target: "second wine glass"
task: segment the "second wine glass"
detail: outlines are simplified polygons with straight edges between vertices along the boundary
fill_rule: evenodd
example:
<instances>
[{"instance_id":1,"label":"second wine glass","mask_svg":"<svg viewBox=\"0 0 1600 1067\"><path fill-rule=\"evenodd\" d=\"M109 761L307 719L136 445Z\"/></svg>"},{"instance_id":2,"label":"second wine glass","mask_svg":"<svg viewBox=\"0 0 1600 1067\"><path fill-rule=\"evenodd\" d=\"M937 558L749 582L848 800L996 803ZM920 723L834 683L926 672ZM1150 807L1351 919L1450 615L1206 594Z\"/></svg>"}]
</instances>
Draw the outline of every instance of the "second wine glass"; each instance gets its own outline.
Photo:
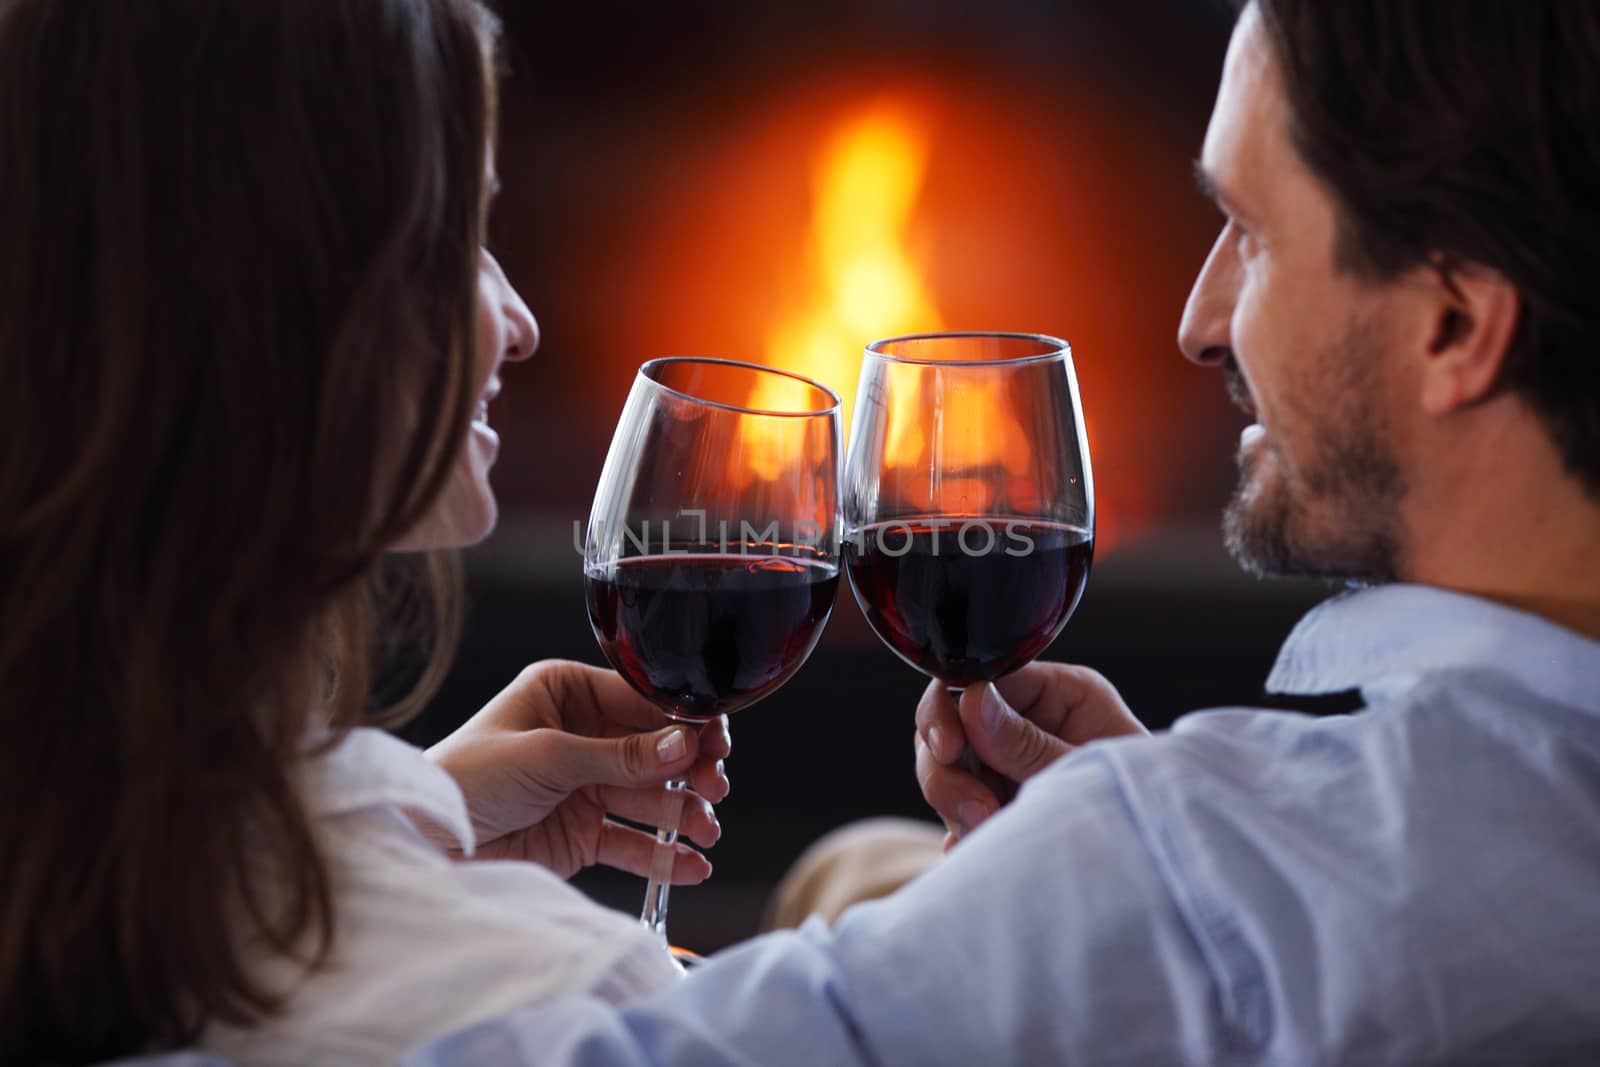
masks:
<instances>
[{"instance_id":1,"label":"second wine glass","mask_svg":"<svg viewBox=\"0 0 1600 1067\"><path fill-rule=\"evenodd\" d=\"M757 365L702 358L676 357L650 361L640 368L617 428L599 481L585 541L585 574L590 622L607 658L627 682L676 721L697 725L760 700L787 681L810 655L832 610L839 578L839 397L806 378ZM679 778L667 785L642 922L665 939L666 904L686 780Z\"/></svg>"},{"instance_id":2,"label":"second wine glass","mask_svg":"<svg viewBox=\"0 0 1600 1067\"><path fill-rule=\"evenodd\" d=\"M1042 653L1069 620L1087 582L1094 546L1094 493L1086 434L1069 345L1051 336L1002 333L945 333L876 340L866 348L844 473L845 563L858 602L876 634L910 666L948 685L955 697L968 685L1001 677ZM969 770L979 769L969 750L962 759Z\"/></svg>"}]
</instances>

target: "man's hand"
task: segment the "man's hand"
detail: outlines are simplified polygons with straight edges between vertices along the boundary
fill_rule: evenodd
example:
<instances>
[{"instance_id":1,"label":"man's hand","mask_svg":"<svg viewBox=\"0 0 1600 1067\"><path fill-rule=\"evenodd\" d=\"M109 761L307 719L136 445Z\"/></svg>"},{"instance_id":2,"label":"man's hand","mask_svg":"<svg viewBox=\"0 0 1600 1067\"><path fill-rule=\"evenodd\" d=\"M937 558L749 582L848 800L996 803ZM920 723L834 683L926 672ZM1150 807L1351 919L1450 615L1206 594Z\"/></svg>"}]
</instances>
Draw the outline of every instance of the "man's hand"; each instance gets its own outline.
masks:
<instances>
[{"instance_id":1,"label":"man's hand","mask_svg":"<svg viewBox=\"0 0 1600 1067\"><path fill-rule=\"evenodd\" d=\"M470 720L426 754L454 777L464 792L478 843L477 858L519 858L540 863L564 877L597 863L648 876L655 836L612 822L608 814L652 825L663 808L665 781L687 772L692 792L684 795L680 829L684 836L705 848L714 844L722 833L711 807L730 791L721 763L731 750L726 717L699 728L674 724L612 671L572 662L544 661L525 668L516 680ZM673 884L696 884L710 875L711 865L698 851L679 843L672 874Z\"/></svg>"},{"instance_id":2,"label":"man's hand","mask_svg":"<svg viewBox=\"0 0 1600 1067\"><path fill-rule=\"evenodd\" d=\"M931 683L916 710L916 771L923 795L947 826L947 848L994 813L1008 798L958 765L964 747L969 744L982 764L1011 787L1008 792L1077 746L1102 737L1147 733L1106 678L1087 668L1056 663L1033 662L993 684L983 683L965 689L958 709L943 683Z\"/></svg>"}]
</instances>

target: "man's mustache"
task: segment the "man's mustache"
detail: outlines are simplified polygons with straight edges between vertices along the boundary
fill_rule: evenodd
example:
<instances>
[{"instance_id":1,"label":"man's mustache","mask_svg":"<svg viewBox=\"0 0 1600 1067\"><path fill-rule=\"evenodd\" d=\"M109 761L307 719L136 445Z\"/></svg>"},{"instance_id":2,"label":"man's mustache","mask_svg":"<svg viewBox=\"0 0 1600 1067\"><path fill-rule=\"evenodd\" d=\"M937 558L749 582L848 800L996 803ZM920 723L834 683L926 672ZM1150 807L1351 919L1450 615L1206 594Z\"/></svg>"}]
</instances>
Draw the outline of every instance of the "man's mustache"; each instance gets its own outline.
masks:
<instances>
[{"instance_id":1,"label":"man's mustache","mask_svg":"<svg viewBox=\"0 0 1600 1067\"><path fill-rule=\"evenodd\" d=\"M1256 411L1248 386L1234 356L1229 355L1222 365L1227 393L1234 404L1247 413L1254 416Z\"/></svg>"}]
</instances>

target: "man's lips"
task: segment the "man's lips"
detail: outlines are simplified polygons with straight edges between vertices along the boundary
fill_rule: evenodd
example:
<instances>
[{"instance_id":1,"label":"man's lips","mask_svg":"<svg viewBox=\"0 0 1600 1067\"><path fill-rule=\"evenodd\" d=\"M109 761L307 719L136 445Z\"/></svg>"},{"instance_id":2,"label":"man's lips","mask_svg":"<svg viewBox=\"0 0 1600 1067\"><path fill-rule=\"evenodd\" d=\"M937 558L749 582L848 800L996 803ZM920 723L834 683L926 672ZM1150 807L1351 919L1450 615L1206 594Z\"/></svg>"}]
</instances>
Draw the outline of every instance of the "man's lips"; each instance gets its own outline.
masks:
<instances>
[{"instance_id":1,"label":"man's lips","mask_svg":"<svg viewBox=\"0 0 1600 1067\"><path fill-rule=\"evenodd\" d=\"M1232 402L1249 416L1253 421L1242 430L1240 437L1240 455L1242 463L1245 454L1253 450L1253 446L1265 437L1265 429L1259 424L1254 403L1247 384L1234 357L1230 356L1222 366L1227 392Z\"/></svg>"}]
</instances>

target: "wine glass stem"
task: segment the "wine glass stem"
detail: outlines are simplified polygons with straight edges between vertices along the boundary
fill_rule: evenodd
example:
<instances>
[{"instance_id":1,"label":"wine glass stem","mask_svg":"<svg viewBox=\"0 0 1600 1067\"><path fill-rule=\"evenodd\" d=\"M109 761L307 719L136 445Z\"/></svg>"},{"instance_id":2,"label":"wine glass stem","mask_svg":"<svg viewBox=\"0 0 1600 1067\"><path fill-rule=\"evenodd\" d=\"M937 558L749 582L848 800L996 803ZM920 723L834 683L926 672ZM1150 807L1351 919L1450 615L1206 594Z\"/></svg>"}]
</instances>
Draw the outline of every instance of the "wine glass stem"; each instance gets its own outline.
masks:
<instances>
[{"instance_id":1,"label":"wine glass stem","mask_svg":"<svg viewBox=\"0 0 1600 1067\"><path fill-rule=\"evenodd\" d=\"M965 742L957 761L957 766L968 773L981 779L985 769L972 746ZM951 686L947 690L952 702L959 708L964 688Z\"/></svg>"},{"instance_id":2,"label":"wine glass stem","mask_svg":"<svg viewBox=\"0 0 1600 1067\"><path fill-rule=\"evenodd\" d=\"M651 865L641 923L667 943L666 924L671 877L676 853L676 846L687 781L686 775L671 780L666 784Z\"/></svg>"}]
</instances>

